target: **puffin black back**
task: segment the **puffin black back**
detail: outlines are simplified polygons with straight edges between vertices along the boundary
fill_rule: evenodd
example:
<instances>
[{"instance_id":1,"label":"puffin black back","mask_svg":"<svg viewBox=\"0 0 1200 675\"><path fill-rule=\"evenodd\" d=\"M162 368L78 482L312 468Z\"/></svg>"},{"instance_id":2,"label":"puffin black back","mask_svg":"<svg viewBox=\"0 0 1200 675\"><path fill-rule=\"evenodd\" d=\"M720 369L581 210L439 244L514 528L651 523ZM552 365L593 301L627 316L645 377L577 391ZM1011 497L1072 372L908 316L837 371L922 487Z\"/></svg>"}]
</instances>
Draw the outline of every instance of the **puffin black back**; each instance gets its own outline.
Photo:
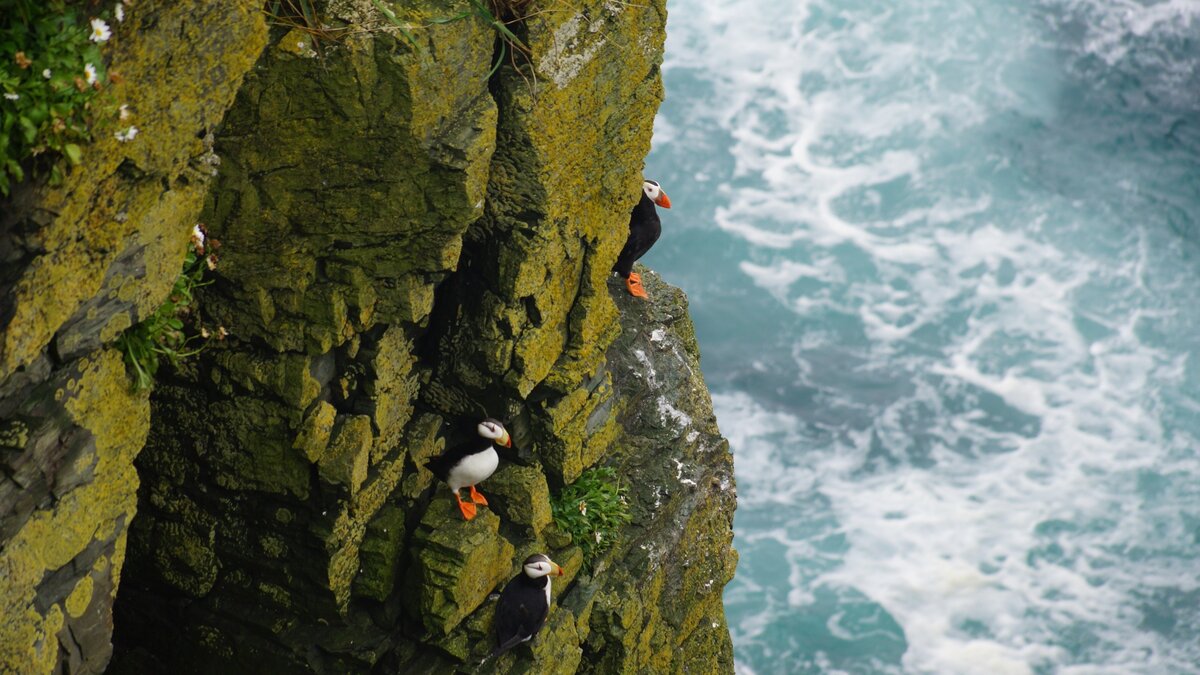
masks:
<instances>
[{"instance_id":1,"label":"puffin black back","mask_svg":"<svg viewBox=\"0 0 1200 675\"><path fill-rule=\"evenodd\" d=\"M477 423L475 436L449 448L442 454L426 462L425 466L450 488L457 504L465 519L472 520L477 512L477 505L488 505L486 498L476 490L476 485L491 476L498 466L500 460L495 445L511 447L511 439L503 424L496 419L488 417ZM460 492L461 488L469 488L469 501L463 501Z\"/></svg>"},{"instance_id":2,"label":"puffin black back","mask_svg":"<svg viewBox=\"0 0 1200 675\"><path fill-rule=\"evenodd\" d=\"M612 269L625 280L628 291L631 295L645 299L649 297L641 283L640 275L633 272L633 264L652 248L661 235L661 223L656 207L670 208L670 200L656 181L645 180L643 184L641 197L631 212L628 237Z\"/></svg>"},{"instance_id":3,"label":"puffin black back","mask_svg":"<svg viewBox=\"0 0 1200 675\"><path fill-rule=\"evenodd\" d=\"M525 560L520 573L506 584L498 600L494 622L497 644L489 658L500 654L523 642L530 641L542 628L548 616L551 600L551 573L562 577L563 569L544 554L534 554Z\"/></svg>"}]
</instances>

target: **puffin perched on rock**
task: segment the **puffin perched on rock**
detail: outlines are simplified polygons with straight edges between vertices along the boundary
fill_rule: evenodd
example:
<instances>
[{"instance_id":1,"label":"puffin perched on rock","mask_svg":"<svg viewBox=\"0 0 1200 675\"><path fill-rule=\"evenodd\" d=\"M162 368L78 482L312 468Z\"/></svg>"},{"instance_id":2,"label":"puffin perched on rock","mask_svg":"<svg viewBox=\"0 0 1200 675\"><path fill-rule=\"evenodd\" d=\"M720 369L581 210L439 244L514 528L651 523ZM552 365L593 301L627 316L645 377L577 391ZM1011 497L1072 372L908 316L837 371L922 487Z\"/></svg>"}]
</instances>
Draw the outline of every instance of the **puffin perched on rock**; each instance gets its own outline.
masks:
<instances>
[{"instance_id":1,"label":"puffin perched on rock","mask_svg":"<svg viewBox=\"0 0 1200 675\"><path fill-rule=\"evenodd\" d=\"M501 422L492 418L486 418L477 425L479 439L469 441L451 448L441 455L428 461L425 466L450 487L465 519L470 520L477 516L476 504L487 505L487 500L476 490L475 485L490 477L498 466L499 458L494 443L498 443L506 447L511 447L511 437ZM464 501L459 493L463 487L469 487L470 502Z\"/></svg>"},{"instance_id":2,"label":"puffin perched on rock","mask_svg":"<svg viewBox=\"0 0 1200 675\"><path fill-rule=\"evenodd\" d=\"M562 568L543 554L534 554L524 561L522 571L506 585L500 594L494 620L497 644L489 658L497 656L521 643L531 640L543 626L547 618L551 602L551 582L549 575L563 576Z\"/></svg>"},{"instance_id":3,"label":"puffin perched on rock","mask_svg":"<svg viewBox=\"0 0 1200 675\"><path fill-rule=\"evenodd\" d=\"M647 252L658 239L661 233L661 223L655 207L671 208L670 201L657 182L650 180L643 180L643 193L638 204L632 210L628 238L612 270L624 278L629 294L643 299L649 297L641 283L640 275L632 271L633 264Z\"/></svg>"}]
</instances>

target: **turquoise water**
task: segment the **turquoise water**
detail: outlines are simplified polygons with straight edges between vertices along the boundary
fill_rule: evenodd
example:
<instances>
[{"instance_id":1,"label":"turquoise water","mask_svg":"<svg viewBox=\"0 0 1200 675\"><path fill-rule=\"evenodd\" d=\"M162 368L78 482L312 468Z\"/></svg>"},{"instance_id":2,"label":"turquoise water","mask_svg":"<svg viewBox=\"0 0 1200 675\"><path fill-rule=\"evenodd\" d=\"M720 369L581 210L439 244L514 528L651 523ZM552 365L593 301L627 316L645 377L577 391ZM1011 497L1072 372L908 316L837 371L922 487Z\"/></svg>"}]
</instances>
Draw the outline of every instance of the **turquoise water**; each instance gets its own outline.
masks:
<instances>
[{"instance_id":1,"label":"turquoise water","mask_svg":"<svg viewBox=\"0 0 1200 675\"><path fill-rule=\"evenodd\" d=\"M734 528L743 562L725 594L740 673L1200 673L1200 127L1200 3L1195 0L889 0L671 0L664 76L667 89L645 175L660 181L672 200L661 241L644 261L690 293L720 425L734 446L740 505Z\"/></svg>"}]
</instances>

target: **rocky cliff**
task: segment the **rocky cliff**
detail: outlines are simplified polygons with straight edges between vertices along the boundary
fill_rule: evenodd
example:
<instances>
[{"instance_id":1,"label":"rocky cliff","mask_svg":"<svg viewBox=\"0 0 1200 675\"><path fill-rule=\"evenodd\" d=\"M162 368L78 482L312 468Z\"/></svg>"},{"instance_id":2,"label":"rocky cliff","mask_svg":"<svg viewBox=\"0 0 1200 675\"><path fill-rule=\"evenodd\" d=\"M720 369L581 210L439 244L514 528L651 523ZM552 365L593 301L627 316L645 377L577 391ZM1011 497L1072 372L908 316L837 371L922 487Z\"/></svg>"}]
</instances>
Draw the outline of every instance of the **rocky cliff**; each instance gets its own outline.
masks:
<instances>
[{"instance_id":1,"label":"rocky cliff","mask_svg":"<svg viewBox=\"0 0 1200 675\"><path fill-rule=\"evenodd\" d=\"M138 1L113 53L144 134L133 143L102 142L61 186L21 185L3 217L0 327L0 671L100 672L117 644L111 672L438 672L473 669L489 648L493 593L531 552L547 552L567 569L555 586L555 607L538 640L481 666L487 672L730 672L733 663L720 592L733 573L731 459L715 425L683 294L647 274L651 304L626 297L608 273L623 242L662 89L658 71L666 16L663 2L537 2L489 9L510 12L507 36L475 0L427 2L330 1L313 19L264 22L261 3L167 3ZM199 294L200 312L232 333L177 368L162 371L150 395L132 393L114 339L157 308L169 291L196 221L222 242L220 266ZM492 504L467 523L423 464L485 414L507 421L514 448L482 488ZM592 559L550 517L551 498L597 464L617 468L633 518L607 552Z\"/></svg>"}]
</instances>

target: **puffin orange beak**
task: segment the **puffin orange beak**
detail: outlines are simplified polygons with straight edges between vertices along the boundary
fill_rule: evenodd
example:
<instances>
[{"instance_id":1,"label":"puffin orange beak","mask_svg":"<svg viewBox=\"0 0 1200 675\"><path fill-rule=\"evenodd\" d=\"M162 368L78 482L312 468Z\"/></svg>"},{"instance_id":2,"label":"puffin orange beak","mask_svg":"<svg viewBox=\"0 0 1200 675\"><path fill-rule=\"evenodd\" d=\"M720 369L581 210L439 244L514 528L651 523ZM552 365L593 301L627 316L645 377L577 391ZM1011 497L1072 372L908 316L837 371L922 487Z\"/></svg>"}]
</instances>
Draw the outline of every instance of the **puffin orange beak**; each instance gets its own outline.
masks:
<instances>
[{"instance_id":1,"label":"puffin orange beak","mask_svg":"<svg viewBox=\"0 0 1200 675\"><path fill-rule=\"evenodd\" d=\"M659 197L655 202L658 206L665 208L671 208L671 203L666 193L660 190Z\"/></svg>"},{"instance_id":2,"label":"puffin orange beak","mask_svg":"<svg viewBox=\"0 0 1200 675\"><path fill-rule=\"evenodd\" d=\"M552 562L550 563L555 574L560 577L564 575L563 569L557 564Z\"/></svg>"},{"instance_id":3,"label":"puffin orange beak","mask_svg":"<svg viewBox=\"0 0 1200 675\"><path fill-rule=\"evenodd\" d=\"M501 442L504 447L511 448L511 436L506 432L504 437Z\"/></svg>"}]
</instances>

